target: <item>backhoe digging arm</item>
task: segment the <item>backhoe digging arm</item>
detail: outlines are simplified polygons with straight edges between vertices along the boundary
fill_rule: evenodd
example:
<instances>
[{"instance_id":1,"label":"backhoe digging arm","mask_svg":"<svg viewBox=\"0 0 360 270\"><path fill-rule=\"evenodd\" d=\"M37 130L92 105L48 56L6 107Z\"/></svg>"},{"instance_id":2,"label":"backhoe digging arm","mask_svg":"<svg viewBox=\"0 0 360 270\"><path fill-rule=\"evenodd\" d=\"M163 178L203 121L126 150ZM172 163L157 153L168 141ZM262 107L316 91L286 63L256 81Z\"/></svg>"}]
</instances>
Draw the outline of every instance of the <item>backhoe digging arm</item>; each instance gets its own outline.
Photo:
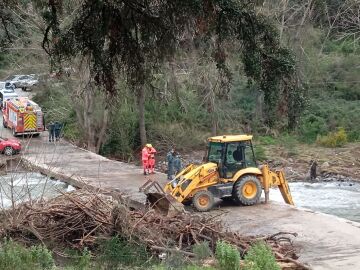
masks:
<instances>
[{"instance_id":1,"label":"backhoe digging arm","mask_svg":"<svg viewBox=\"0 0 360 270\"><path fill-rule=\"evenodd\" d=\"M294 205L294 204L290 190L288 183L282 170L274 172L270 170L268 165L266 164L261 167L262 175L263 186L265 193L265 202L267 203L269 200L269 191L270 187L277 186L279 189L281 193L284 200L287 204Z\"/></svg>"}]
</instances>

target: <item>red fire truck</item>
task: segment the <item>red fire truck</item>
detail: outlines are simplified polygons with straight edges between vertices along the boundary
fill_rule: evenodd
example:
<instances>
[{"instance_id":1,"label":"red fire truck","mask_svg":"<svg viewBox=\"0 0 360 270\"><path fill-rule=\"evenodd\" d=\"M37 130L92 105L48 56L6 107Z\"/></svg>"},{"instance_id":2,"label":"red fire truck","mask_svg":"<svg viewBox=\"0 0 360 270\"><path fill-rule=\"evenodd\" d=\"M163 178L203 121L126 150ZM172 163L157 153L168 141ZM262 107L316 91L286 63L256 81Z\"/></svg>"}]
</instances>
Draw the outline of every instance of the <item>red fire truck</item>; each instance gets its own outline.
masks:
<instances>
[{"instance_id":1,"label":"red fire truck","mask_svg":"<svg viewBox=\"0 0 360 270\"><path fill-rule=\"evenodd\" d=\"M14 136L25 134L29 134L38 135L44 130L44 126L43 115L41 108L34 102L25 97L20 97L5 101L2 111L3 113L3 126L12 130Z\"/></svg>"}]
</instances>

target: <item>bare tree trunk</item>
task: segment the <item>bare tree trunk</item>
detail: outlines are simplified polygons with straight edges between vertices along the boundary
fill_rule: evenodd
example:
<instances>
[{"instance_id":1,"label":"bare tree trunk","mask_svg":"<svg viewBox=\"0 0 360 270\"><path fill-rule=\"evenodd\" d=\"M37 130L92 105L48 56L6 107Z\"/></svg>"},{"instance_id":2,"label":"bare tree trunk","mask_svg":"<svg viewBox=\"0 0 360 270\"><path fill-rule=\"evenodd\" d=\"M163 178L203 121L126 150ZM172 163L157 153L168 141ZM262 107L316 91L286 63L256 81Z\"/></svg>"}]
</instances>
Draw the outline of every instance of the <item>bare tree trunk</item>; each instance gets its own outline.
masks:
<instances>
[{"instance_id":1,"label":"bare tree trunk","mask_svg":"<svg viewBox=\"0 0 360 270\"><path fill-rule=\"evenodd\" d=\"M209 94L208 95L207 110L211 118L211 132L212 136L216 136L217 135L218 125L218 121L216 113L215 102L216 96L215 91L215 87L213 87L212 83L210 80L210 78L207 78L207 90Z\"/></svg>"},{"instance_id":2,"label":"bare tree trunk","mask_svg":"<svg viewBox=\"0 0 360 270\"><path fill-rule=\"evenodd\" d=\"M173 91L174 92L177 103L181 105L181 101L180 98L178 80L177 82L176 74L175 59L176 58L172 57L169 64L170 68L170 76L169 83L170 87Z\"/></svg>"},{"instance_id":3,"label":"bare tree trunk","mask_svg":"<svg viewBox=\"0 0 360 270\"><path fill-rule=\"evenodd\" d=\"M87 149L93 152L97 152L96 151L94 128L92 125L93 111L93 101L94 103L92 89L91 90L89 86L85 91L85 95L84 114L84 122L86 130Z\"/></svg>"},{"instance_id":4,"label":"bare tree trunk","mask_svg":"<svg viewBox=\"0 0 360 270\"><path fill-rule=\"evenodd\" d=\"M313 1L314 0L308 0L307 5L304 12L302 19L299 26L298 27L297 32L296 30L295 40L299 40L300 33L305 23L308 16L309 16Z\"/></svg>"},{"instance_id":5,"label":"bare tree trunk","mask_svg":"<svg viewBox=\"0 0 360 270\"><path fill-rule=\"evenodd\" d=\"M101 147L105 140L105 135L109 118L109 109L107 108L105 108L103 114L101 125L98 137L96 145L96 153L99 153Z\"/></svg>"},{"instance_id":6,"label":"bare tree trunk","mask_svg":"<svg viewBox=\"0 0 360 270\"><path fill-rule=\"evenodd\" d=\"M141 86L139 86L137 90L138 93L137 97L138 101L139 121L139 125L140 135L141 145L143 146L147 143L147 139L145 121L145 86L143 85Z\"/></svg>"},{"instance_id":7,"label":"bare tree trunk","mask_svg":"<svg viewBox=\"0 0 360 270\"><path fill-rule=\"evenodd\" d=\"M98 90L94 84L91 78L87 63L86 62L81 64L79 68L80 72L80 83L77 88L77 91L74 95L74 101L76 102L76 106L74 106L80 128L83 132L83 141L86 148L93 152L98 153L105 140L106 130L108 125L110 108L106 106L107 100Z\"/></svg>"},{"instance_id":8,"label":"bare tree trunk","mask_svg":"<svg viewBox=\"0 0 360 270\"><path fill-rule=\"evenodd\" d=\"M281 20L280 35L279 34L280 43L282 40L282 38L285 26L285 15L287 8L288 4L288 0L282 0L282 15Z\"/></svg>"},{"instance_id":9,"label":"bare tree trunk","mask_svg":"<svg viewBox=\"0 0 360 270\"><path fill-rule=\"evenodd\" d=\"M259 91L258 92L256 100L255 117L257 119L263 119L264 114L263 111L264 97L263 92Z\"/></svg>"}]
</instances>

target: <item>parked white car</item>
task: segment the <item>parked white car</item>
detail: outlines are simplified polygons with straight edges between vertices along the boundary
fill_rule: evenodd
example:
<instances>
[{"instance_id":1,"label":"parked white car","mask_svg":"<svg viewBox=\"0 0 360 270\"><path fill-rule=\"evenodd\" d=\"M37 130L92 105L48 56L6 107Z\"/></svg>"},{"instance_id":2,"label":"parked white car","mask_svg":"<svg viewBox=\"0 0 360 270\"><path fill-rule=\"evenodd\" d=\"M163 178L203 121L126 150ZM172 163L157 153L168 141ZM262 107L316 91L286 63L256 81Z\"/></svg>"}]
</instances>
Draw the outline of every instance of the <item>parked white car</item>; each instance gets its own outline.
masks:
<instances>
[{"instance_id":1,"label":"parked white car","mask_svg":"<svg viewBox=\"0 0 360 270\"><path fill-rule=\"evenodd\" d=\"M40 82L33 76L35 75L15 75L8 77L6 80L6 82L8 82L16 88L20 88L24 91L28 90L26 89L31 89L31 87L35 86Z\"/></svg>"}]
</instances>

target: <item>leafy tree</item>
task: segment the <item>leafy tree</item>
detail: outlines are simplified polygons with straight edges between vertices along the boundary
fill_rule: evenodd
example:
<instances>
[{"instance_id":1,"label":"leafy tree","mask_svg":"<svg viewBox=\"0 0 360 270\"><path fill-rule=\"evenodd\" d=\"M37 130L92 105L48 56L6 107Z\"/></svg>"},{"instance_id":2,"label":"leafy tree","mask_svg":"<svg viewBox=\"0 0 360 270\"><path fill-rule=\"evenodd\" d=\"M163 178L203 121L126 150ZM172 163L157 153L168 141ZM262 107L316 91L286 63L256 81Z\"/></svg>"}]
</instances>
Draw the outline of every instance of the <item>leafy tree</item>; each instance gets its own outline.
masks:
<instances>
[{"instance_id":1,"label":"leafy tree","mask_svg":"<svg viewBox=\"0 0 360 270\"><path fill-rule=\"evenodd\" d=\"M43 43L56 64L60 61L78 56L87 57L90 61L92 77L109 97L116 95L116 78L119 73L125 75L128 84L137 98L139 113L139 122L141 142L146 142L145 118L145 86L157 68L178 49L185 49L187 44L199 41L216 40L212 55L222 79L223 87L228 87L231 82L231 73L227 66L226 42L238 42L246 75L259 84L265 98L266 122L273 126L278 115L278 107L279 99L289 101L287 106L293 106L292 98L298 99L302 96L289 94L298 87L293 78L295 71L295 60L290 51L280 45L277 31L267 18L256 11L256 5L253 1L219 0L200 1L196 0L164 0L160 1L130 0L82 0L72 16L64 23L62 19L63 1L48 0L47 5L43 5L45 20L47 24ZM291 119L297 115L289 113ZM297 109L301 110L301 103Z\"/></svg>"}]
</instances>

